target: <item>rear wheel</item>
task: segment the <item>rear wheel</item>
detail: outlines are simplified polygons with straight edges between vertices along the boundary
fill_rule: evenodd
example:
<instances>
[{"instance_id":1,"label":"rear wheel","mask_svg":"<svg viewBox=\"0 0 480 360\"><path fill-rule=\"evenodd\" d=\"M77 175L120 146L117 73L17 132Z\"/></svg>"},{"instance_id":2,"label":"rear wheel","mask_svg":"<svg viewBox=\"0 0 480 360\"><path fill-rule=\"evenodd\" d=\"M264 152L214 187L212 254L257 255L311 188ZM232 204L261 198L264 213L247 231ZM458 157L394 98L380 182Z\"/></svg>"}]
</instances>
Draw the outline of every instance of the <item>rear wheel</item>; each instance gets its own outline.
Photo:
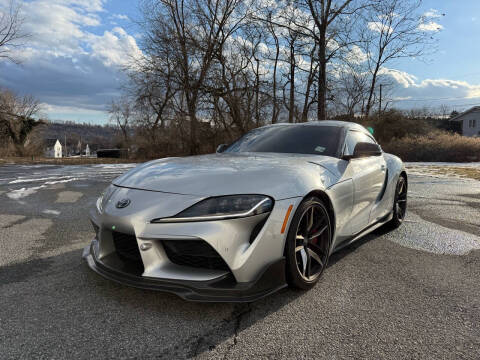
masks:
<instances>
[{"instance_id":1,"label":"rear wheel","mask_svg":"<svg viewBox=\"0 0 480 360\"><path fill-rule=\"evenodd\" d=\"M331 222L326 208L322 201L314 196L303 201L298 208L292 220L287 238L286 248L287 268L287 278L290 285L297 288L304 289L309 289L317 282L324 270L328 262L331 237Z\"/></svg>"},{"instance_id":2,"label":"rear wheel","mask_svg":"<svg viewBox=\"0 0 480 360\"><path fill-rule=\"evenodd\" d=\"M391 229L395 229L399 227L403 222L406 214L407 208L407 183L405 177L401 175L398 180L395 193L393 209L393 217L391 221L387 223L387 227Z\"/></svg>"}]
</instances>

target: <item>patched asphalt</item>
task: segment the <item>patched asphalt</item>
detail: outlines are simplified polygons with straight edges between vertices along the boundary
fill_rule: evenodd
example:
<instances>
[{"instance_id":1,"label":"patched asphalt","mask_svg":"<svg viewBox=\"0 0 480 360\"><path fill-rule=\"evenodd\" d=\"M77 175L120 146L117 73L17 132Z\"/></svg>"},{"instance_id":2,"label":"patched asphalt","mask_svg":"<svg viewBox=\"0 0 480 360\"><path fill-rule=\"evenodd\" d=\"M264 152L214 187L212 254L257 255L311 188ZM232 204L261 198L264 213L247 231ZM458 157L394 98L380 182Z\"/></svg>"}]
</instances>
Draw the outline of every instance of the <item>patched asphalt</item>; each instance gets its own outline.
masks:
<instances>
[{"instance_id":1,"label":"patched asphalt","mask_svg":"<svg viewBox=\"0 0 480 360\"><path fill-rule=\"evenodd\" d=\"M93 236L87 213L107 183L131 166L34 166L4 165L0 170L0 359L34 358L56 359L73 358L221 358L225 359L264 358L373 358L410 359L414 358L479 359L480 348L480 182L445 178L440 179L416 174L409 178L409 213L402 227L389 233L379 230L331 257L329 266L318 284L308 292L286 289L267 298L250 304L212 304L190 303L168 294L135 289L113 283L100 277L88 269L81 257L82 249Z\"/></svg>"}]
</instances>

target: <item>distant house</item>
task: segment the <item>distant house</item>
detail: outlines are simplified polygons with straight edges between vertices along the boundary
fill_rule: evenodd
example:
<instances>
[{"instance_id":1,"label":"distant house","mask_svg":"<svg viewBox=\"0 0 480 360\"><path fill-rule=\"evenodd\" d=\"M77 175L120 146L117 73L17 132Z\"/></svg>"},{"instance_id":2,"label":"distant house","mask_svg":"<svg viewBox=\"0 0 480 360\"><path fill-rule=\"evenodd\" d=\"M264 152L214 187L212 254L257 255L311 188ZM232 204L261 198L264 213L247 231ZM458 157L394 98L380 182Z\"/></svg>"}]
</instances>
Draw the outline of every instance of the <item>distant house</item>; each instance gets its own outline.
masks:
<instances>
[{"instance_id":1,"label":"distant house","mask_svg":"<svg viewBox=\"0 0 480 360\"><path fill-rule=\"evenodd\" d=\"M45 156L48 157L58 158L62 158L62 145L58 139L47 139L46 141L46 145Z\"/></svg>"},{"instance_id":2,"label":"distant house","mask_svg":"<svg viewBox=\"0 0 480 360\"><path fill-rule=\"evenodd\" d=\"M90 157L91 153L90 155L90 149L88 144L87 143L85 150L85 155L86 157Z\"/></svg>"},{"instance_id":3,"label":"distant house","mask_svg":"<svg viewBox=\"0 0 480 360\"><path fill-rule=\"evenodd\" d=\"M480 106L476 106L450 119L450 121L461 122L462 135L470 137L480 137Z\"/></svg>"}]
</instances>

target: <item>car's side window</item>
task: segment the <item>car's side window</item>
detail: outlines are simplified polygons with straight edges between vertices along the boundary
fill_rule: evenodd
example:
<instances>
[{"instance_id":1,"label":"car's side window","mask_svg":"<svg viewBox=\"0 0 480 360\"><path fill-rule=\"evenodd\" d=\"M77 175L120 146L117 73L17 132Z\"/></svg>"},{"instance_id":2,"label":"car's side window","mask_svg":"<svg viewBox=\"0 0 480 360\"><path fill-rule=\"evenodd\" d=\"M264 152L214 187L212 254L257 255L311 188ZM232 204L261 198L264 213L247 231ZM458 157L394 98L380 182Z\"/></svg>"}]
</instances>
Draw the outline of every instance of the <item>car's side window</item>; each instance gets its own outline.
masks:
<instances>
[{"instance_id":1,"label":"car's side window","mask_svg":"<svg viewBox=\"0 0 480 360\"><path fill-rule=\"evenodd\" d=\"M374 144L378 144L371 137L359 131L354 131L350 130L349 132L348 130L345 140L344 151L344 155L353 155L355 147L358 142L365 142Z\"/></svg>"}]
</instances>

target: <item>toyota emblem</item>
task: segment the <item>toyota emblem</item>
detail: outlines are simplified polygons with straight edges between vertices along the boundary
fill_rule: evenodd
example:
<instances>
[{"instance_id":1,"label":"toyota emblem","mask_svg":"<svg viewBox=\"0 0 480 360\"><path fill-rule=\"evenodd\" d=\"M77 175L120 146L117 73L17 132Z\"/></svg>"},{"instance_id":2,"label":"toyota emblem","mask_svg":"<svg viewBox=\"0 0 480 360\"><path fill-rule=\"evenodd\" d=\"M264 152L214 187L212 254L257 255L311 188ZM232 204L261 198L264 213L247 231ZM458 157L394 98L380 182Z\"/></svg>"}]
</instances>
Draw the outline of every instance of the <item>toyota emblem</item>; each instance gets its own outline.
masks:
<instances>
[{"instance_id":1,"label":"toyota emblem","mask_svg":"<svg viewBox=\"0 0 480 360\"><path fill-rule=\"evenodd\" d=\"M130 203L131 202L130 199L123 199L119 201L116 204L116 208L120 208L119 209L127 207Z\"/></svg>"}]
</instances>

